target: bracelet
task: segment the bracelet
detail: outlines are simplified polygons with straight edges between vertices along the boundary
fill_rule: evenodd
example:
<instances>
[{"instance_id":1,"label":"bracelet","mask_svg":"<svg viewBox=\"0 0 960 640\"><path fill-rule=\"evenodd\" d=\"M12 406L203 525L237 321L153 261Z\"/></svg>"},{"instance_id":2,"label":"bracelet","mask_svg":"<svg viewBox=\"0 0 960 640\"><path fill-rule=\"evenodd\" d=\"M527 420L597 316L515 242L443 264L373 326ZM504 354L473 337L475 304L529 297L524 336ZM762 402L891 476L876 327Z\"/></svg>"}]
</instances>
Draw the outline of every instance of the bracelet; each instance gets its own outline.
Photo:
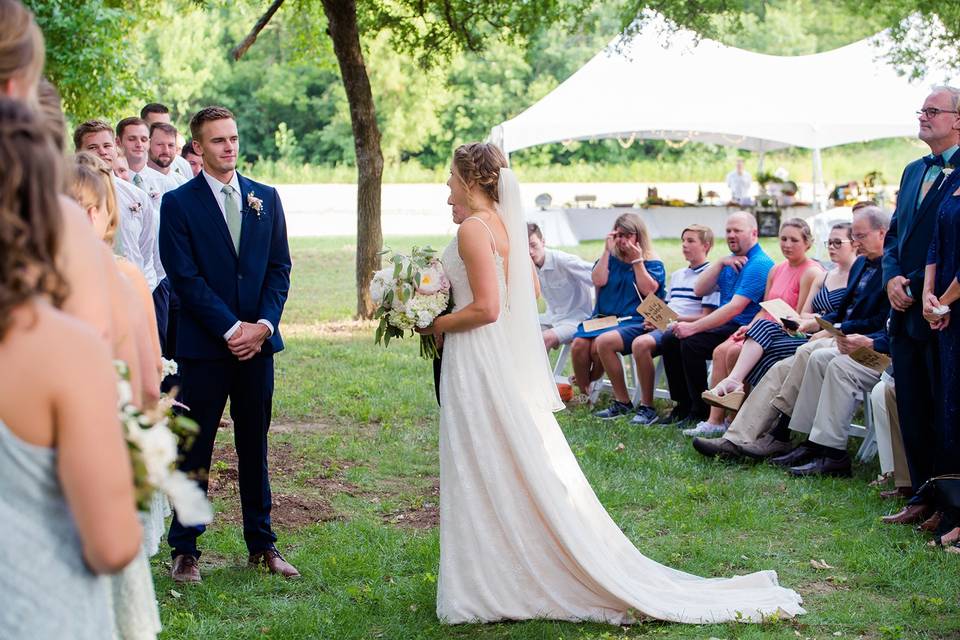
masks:
<instances>
[{"instance_id":1,"label":"bracelet","mask_svg":"<svg viewBox=\"0 0 960 640\"><path fill-rule=\"evenodd\" d=\"M643 262L643 258L639 258L637 259L633 260L629 263L632 265Z\"/></svg>"}]
</instances>

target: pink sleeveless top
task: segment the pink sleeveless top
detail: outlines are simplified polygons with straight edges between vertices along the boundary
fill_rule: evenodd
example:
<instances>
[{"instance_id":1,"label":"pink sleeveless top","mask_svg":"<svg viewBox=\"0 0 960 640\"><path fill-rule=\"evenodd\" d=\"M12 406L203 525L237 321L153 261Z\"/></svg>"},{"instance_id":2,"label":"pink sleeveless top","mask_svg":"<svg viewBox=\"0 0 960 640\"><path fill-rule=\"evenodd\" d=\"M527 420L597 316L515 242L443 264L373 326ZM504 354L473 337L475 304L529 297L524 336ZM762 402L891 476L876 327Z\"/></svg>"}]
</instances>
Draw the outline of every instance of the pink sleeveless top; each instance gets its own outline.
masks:
<instances>
[{"instance_id":1,"label":"pink sleeveless top","mask_svg":"<svg viewBox=\"0 0 960 640\"><path fill-rule=\"evenodd\" d=\"M811 266L822 268L818 262L809 258L802 263L794 267L787 260L774 266L770 290L766 298L768 300L781 299L799 312L797 308L799 301L801 276ZM773 321L772 316L764 311L764 317Z\"/></svg>"}]
</instances>

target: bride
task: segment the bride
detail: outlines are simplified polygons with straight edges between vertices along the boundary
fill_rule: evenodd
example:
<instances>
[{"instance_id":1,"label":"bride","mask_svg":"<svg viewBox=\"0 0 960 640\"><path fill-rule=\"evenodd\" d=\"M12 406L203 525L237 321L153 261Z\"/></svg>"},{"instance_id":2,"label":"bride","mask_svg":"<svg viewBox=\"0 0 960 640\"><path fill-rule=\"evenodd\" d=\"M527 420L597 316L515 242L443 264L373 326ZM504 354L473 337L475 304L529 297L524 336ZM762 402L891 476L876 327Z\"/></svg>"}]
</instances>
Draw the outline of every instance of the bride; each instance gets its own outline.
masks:
<instances>
[{"instance_id":1,"label":"bride","mask_svg":"<svg viewBox=\"0 0 960 640\"><path fill-rule=\"evenodd\" d=\"M778 586L776 572L766 571L725 579L705 579L664 566L641 555L605 511L582 472L552 413L562 409L540 336L532 270L518 184L499 149L490 144L474 143L461 146L454 153L448 201L459 230L441 257L453 291L454 309L422 332L445 336L440 386L440 564L436 615L447 624L540 618L625 624L640 616L687 623L714 623L733 620L754 621L804 613L798 593Z\"/></svg>"}]
</instances>

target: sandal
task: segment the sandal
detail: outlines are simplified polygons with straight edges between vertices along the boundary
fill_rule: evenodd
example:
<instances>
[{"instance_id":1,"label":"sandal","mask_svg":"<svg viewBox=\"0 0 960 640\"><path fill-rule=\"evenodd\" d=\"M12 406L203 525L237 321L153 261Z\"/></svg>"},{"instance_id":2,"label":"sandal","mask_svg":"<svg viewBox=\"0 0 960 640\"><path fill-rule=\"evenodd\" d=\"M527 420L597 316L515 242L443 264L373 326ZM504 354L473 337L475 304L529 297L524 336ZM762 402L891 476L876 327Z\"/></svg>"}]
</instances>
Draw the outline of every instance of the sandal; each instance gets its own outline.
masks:
<instances>
[{"instance_id":1,"label":"sandal","mask_svg":"<svg viewBox=\"0 0 960 640\"><path fill-rule=\"evenodd\" d=\"M934 539L928 543L929 546L934 547L944 547L953 548L960 544L960 527L956 527L941 535L935 535ZM960 552L959 548L957 552Z\"/></svg>"},{"instance_id":2,"label":"sandal","mask_svg":"<svg viewBox=\"0 0 960 640\"><path fill-rule=\"evenodd\" d=\"M738 411L743 403L746 395L743 389L743 383L734 379L727 377L718 383L713 389L705 391L701 394L701 398L710 405L734 411Z\"/></svg>"}]
</instances>

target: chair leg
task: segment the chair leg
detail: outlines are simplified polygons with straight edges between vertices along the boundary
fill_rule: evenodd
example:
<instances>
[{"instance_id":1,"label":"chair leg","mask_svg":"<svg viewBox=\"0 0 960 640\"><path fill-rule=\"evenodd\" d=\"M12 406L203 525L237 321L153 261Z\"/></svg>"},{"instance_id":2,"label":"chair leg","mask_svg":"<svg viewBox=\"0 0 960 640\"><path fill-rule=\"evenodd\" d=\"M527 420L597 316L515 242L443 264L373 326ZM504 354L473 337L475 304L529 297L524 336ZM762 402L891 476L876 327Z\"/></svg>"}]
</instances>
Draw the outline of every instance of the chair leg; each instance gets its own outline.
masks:
<instances>
[{"instance_id":1,"label":"chair leg","mask_svg":"<svg viewBox=\"0 0 960 640\"><path fill-rule=\"evenodd\" d=\"M864 390L863 395L864 427L866 431L863 441L857 453L857 459L864 463L869 461L877 455L878 451L873 413L870 395L870 390Z\"/></svg>"},{"instance_id":2,"label":"chair leg","mask_svg":"<svg viewBox=\"0 0 960 640\"><path fill-rule=\"evenodd\" d=\"M569 379L563 374L571 351L571 342L567 342L560 347L556 362L553 368L554 377L556 382L561 383L567 383Z\"/></svg>"}]
</instances>

